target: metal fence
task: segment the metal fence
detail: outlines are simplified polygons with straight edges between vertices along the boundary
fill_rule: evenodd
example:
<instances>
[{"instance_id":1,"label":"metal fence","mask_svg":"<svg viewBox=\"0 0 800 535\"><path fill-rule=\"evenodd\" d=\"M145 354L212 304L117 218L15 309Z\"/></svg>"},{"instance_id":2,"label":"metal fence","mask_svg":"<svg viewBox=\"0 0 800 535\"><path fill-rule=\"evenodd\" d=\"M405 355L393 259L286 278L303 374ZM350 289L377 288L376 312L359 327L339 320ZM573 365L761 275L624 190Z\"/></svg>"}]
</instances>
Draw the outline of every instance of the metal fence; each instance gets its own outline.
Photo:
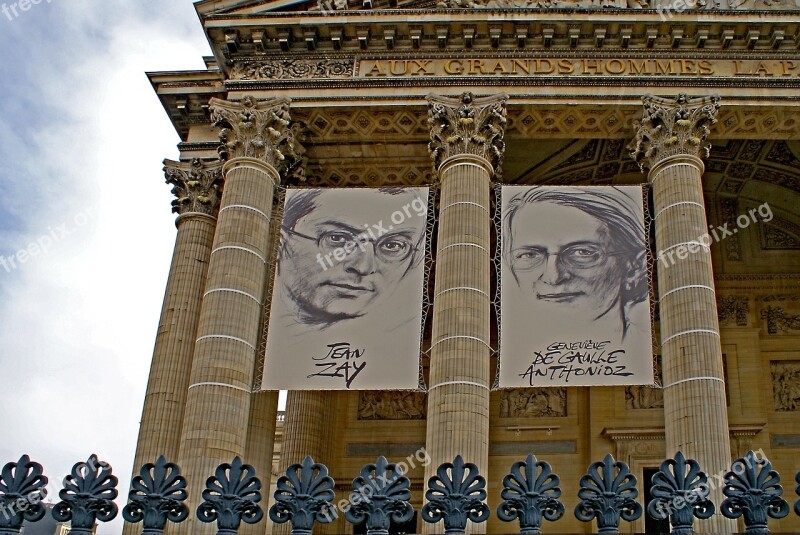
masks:
<instances>
[{"instance_id":1,"label":"metal fence","mask_svg":"<svg viewBox=\"0 0 800 535\"><path fill-rule=\"evenodd\" d=\"M614 459L610 454L591 464L581 479L574 516L584 522L596 521L598 533L619 533L620 521L633 521L645 514L660 520L669 519L672 534L692 534L694 518L707 519L718 512L729 519L743 518L747 534L768 533L768 518L785 518L790 512L790 505L782 496L780 477L767 458L752 451L734 461L723 479L724 500L717 506L709 500L710 482L698 463L679 452L674 458L665 460L652 478L652 498L645 512L638 502L637 480L626 463ZM330 523L343 513L348 523L364 525L369 535L388 535L391 523L405 523L413 517L409 479L404 474L404 467L381 457L373 464L366 464L354 481L345 506L334 506L334 482L325 466L308 457L292 466L278 480L269 517L275 523L291 522L293 535L310 535L315 523ZM541 534L543 521L556 522L566 513L561 498L560 480L548 463L532 455L514 464L503 480L502 501L495 512L501 521L518 523L520 535ZM475 465L457 456L454 461L442 464L428 482L420 517L429 524L443 521L446 535L464 534L468 522L484 523L492 514L486 503L486 481ZM218 534L236 535L242 522L253 524L263 520L261 484L253 468L238 458L220 465L208 480L195 514L201 522L216 524ZM50 512L58 522L71 522L71 534L89 535L97 522L108 522L117 516L118 478L112 474L112 466L93 455L85 462L76 463L63 483L58 502ZM161 457L154 463L145 464L131 482L129 501L121 513L127 522L142 522L144 535L161 535L168 522L180 523L188 518L186 483L178 466ZM26 456L5 465L0 476L0 535L18 534L24 521L37 522L47 513L42 501L48 480L40 465ZM800 472L796 473L796 493L800 496ZM800 516L800 499L794 505L794 512Z\"/></svg>"}]
</instances>

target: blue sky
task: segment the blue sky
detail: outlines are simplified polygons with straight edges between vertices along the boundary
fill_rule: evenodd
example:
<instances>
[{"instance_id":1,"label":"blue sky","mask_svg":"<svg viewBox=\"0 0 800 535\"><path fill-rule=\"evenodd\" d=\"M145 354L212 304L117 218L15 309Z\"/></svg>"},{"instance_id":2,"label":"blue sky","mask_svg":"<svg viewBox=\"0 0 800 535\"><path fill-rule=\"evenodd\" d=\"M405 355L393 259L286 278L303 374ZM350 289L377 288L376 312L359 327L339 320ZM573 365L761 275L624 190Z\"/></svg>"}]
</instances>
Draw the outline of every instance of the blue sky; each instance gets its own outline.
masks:
<instances>
[{"instance_id":1,"label":"blue sky","mask_svg":"<svg viewBox=\"0 0 800 535\"><path fill-rule=\"evenodd\" d=\"M177 136L143 72L202 68L209 49L191 1L45 0L13 15L13 1L0 0L0 96L0 264L0 378L4 386L4 401L0 406L0 464L18 459L24 452L43 465L54 489L73 464L94 453L111 463L120 479L120 508L125 502L147 377L175 234L170 189L163 181L162 159L177 159ZM119 533L122 519L100 528L100 533Z\"/></svg>"}]
</instances>

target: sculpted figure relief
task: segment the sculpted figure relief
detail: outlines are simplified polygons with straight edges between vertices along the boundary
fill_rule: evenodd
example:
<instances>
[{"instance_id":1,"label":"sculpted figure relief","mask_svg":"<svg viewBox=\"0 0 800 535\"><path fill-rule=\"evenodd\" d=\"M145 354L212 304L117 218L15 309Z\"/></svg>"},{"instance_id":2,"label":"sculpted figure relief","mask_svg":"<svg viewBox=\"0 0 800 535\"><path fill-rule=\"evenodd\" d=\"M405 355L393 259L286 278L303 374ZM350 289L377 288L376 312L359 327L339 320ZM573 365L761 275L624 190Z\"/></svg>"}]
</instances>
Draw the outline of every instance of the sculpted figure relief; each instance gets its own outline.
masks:
<instances>
[{"instance_id":1,"label":"sculpted figure relief","mask_svg":"<svg viewBox=\"0 0 800 535\"><path fill-rule=\"evenodd\" d=\"M763 10L769 10L797 8L792 0L647 0L440 0L437 5L443 8L537 8L543 9L552 8L597 8L644 9L653 8L667 14L667 18L673 18L673 13L702 10L744 10L748 9Z\"/></svg>"},{"instance_id":2,"label":"sculpted figure relief","mask_svg":"<svg viewBox=\"0 0 800 535\"><path fill-rule=\"evenodd\" d=\"M625 389L625 399L627 409L664 409L664 402L663 389L659 387L655 387L647 385L637 385L635 386L627 386ZM657 356L655 368L655 381L660 384L662 381L661 356Z\"/></svg>"},{"instance_id":3,"label":"sculpted figure relief","mask_svg":"<svg viewBox=\"0 0 800 535\"><path fill-rule=\"evenodd\" d=\"M639 9L651 7L648 0L443 0L438 3L438 7L461 8L479 7L496 8L573 8L577 7L588 8L632 8Z\"/></svg>"},{"instance_id":4,"label":"sculpted figure relief","mask_svg":"<svg viewBox=\"0 0 800 535\"><path fill-rule=\"evenodd\" d=\"M427 396L424 392L402 391L360 391L358 415L359 420L418 420L425 419L426 415Z\"/></svg>"},{"instance_id":5,"label":"sculpted figure relief","mask_svg":"<svg viewBox=\"0 0 800 535\"><path fill-rule=\"evenodd\" d=\"M649 409L664 408L663 389L650 386L628 386L625 391L626 405L628 409Z\"/></svg>"},{"instance_id":6,"label":"sculpted figure relief","mask_svg":"<svg viewBox=\"0 0 800 535\"><path fill-rule=\"evenodd\" d=\"M773 391L775 410L781 412L796 411L800 410L800 361L774 361L770 363L773 383Z\"/></svg>"},{"instance_id":7,"label":"sculpted figure relief","mask_svg":"<svg viewBox=\"0 0 800 535\"><path fill-rule=\"evenodd\" d=\"M502 390L500 402L500 417L527 417L566 416L566 388L525 388L519 389Z\"/></svg>"}]
</instances>

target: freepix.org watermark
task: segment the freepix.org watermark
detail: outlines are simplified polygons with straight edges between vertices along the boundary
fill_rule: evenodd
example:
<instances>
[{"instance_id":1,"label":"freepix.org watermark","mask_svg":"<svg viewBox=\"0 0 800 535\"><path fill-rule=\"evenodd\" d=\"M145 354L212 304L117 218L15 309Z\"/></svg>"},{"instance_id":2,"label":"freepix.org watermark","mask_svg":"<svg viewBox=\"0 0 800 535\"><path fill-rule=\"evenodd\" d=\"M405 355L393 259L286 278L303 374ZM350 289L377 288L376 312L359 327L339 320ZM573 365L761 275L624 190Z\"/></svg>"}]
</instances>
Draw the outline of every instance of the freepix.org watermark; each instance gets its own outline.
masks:
<instances>
[{"instance_id":1,"label":"freepix.org watermark","mask_svg":"<svg viewBox=\"0 0 800 535\"><path fill-rule=\"evenodd\" d=\"M16 251L15 253L9 256L0 255L0 266L8 273L19 268L33 258L46 255L54 245L72 234L79 228L84 226L94 219L95 215L94 207L90 207L78 213L73 217L71 222L65 222L55 226L50 226L46 228L47 232L32 241L25 247Z\"/></svg>"},{"instance_id":2,"label":"freepix.org watermark","mask_svg":"<svg viewBox=\"0 0 800 535\"><path fill-rule=\"evenodd\" d=\"M9 21L13 21L24 13L30 10L34 6L43 3L51 4L52 0L19 0L12 3L4 3L0 6L0 10L6 17Z\"/></svg>"},{"instance_id":3,"label":"freepix.org watermark","mask_svg":"<svg viewBox=\"0 0 800 535\"><path fill-rule=\"evenodd\" d=\"M746 229L751 223L768 222L772 220L774 216L767 202L755 208L753 208L737 217L735 221L736 227L729 227L730 223L726 222L721 226L709 226L710 232L697 237L692 241L674 246L658 252L658 260L666 267L673 266L677 260L685 260L690 254L694 254L703 249L709 250L711 244L721 241L738 233L739 229Z\"/></svg>"},{"instance_id":4,"label":"freepix.org watermark","mask_svg":"<svg viewBox=\"0 0 800 535\"><path fill-rule=\"evenodd\" d=\"M321 512L329 522L339 517L339 511L345 513L352 507L361 503L370 503L376 489L371 485L365 485L362 487L353 491L345 498L336 503L324 508ZM416 468L418 462L423 467L429 465L432 459L424 447L419 449L404 460L396 463L394 474L390 478L383 475L377 475L378 483L388 485L402 477L412 469Z\"/></svg>"},{"instance_id":5,"label":"freepix.org watermark","mask_svg":"<svg viewBox=\"0 0 800 535\"><path fill-rule=\"evenodd\" d=\"M668 500L659 500L655 502L654 508L661 518L668 518L677 511L686 507L693 508L696 503L701 502L709 496L709 492L726 487L725 477L729 471L724 470L716 474L708 475L707 483L699 485L693 490L684 494L679 494ZM733 463L730 471L740 477L744 475L748 468L754 469L753 462L757 465L764 465L769 461L762 448L754 452L752 458L748 455Z\"/></svg>"},{"instance_id":6,"label":"freepix.org watermark","mask_svg":"<svg viewBox=\"0 0 800 535\"><path fill-rule=\"evenodd\" d=\"M377 224L364 224L365 230L349 239L341 246L326 254L317 253L316 260L324 271L345 260L358 249L362 252L366 252L366 247L371 243L376 243L395 228L394 226L402 224L413 216L422 217L427 214L427 204L418 197L413 200L391 214L390 218L391 224L385 225L383 220L378 221Z\"/></svg>"},{"instance_id":7,"label":"freepix.org watermark","mask_svg":"<svg viewBox=\"0 0 800 535\"><path fill-rule=\"evenodd\" d=\"M677 15L692 10L696 11L708 9L709 0L661 0L655 7L662 21L666 22L671 20ZM800 0L795 0L795 4L800 8Z\"/></svg>"},{"instance_id":8,"label":"freepix.org watermark","mask_svg":"<svg viewBox=\"0 0 800 535\"><path fill-rule=\"evenodd\" d=\"M0 504L0 518L6 521L10 520L13 516L24 512L42 502L49 495L57 496L59 492L54 480L49 480L46 486L28 493L8 503ZM79 463L74 467L75 471L85 478L91 473L96 472L98 469L110 467L105 461L100 461L93 457L86 462ZM62 487L66 487L69 476L65 476L62 480Z\"/></svg>"}]
</instances>

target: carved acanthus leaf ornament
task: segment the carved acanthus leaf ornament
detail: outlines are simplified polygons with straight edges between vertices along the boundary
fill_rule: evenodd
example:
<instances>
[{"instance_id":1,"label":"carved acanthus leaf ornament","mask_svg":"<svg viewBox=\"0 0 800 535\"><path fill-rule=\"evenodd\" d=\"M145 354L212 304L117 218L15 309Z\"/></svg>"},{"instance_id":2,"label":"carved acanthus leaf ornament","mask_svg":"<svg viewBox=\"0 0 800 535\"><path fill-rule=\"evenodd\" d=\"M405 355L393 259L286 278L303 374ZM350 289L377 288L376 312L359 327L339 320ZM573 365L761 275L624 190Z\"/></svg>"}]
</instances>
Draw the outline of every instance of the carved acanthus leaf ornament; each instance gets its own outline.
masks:
<instances>
[{"instance_id":1,"label":"carved acanthus leaf ornament","mask_svg":"<svg viewBox=\"0 0 800 535\"><path fill-rule=\"evenodd\" d=\"M710 132L710 127L717 123L717 116L720 105L718 96L690 98L685 94L680 94L676 99L667 99L650 95L643 98L644 112L642 121L638 124L636 136L630 146L631 155L641 166L651 168L663 159L677 155L708 156L711 145L705 142Z\"/></svg>"},{"instance_id":2,"label":"carved acanthus leaf ornament","mask_svg":"<svg viewBox=\"0 0 800 535\"><path fill-rule=\"evenodd\" d=\"M177 197L172 202L172 211L179 214L198 213L210 215L216 217L219 207L223 183L222 171L220 162L206 163L199 159L193 159L189 162L180 162L169 160L164 160L164 171L167 184L173 186L172 193Z\"/></svg>"},{"instance_id":3,"label":"carved acanthus leaf ornament","mask_svg":"<svg viewBox=\"0 0 800 535\"><path fill-rule=\"evenodd\" d=\"M488 161L494 170L496 177L500 178L501 164L505 148L504 138L506 126L506 107L507 95L496 95L488 97L476 98L470 93L465 93L459 98L449 98L436 95L428 95L429 115L428 120L431 138L429 150L437 171L443 162L454 156L468 154L481 157Z\"/></svg>"},{"instance_id":4,"label":"carved acanthus leaf ornament","mask_svg":"<svg viewBox=\"0 0 800 535\"><path fill-rule=\"evenodd\" d=\"M437 2L437 7L448 8L537 8L541 9L560 8L576 8L593 9L616 8L630 8L639 9L651 7L649 0L441 0ZM695 9L702 4L698 3L696 7L693 3L691 8Z\"/></svg>"},{"instance_id":5,"label":"carved acanthus leaf ornament","mask_svg":"<svg viewBox=\"0 0 800 535\"><path fill-rule=\"evenodd\" d=\"M290 126L289 100L284 98L276 98L258 102L253 96L246 96L240 101L234 102L215 98L210 100L211 118L215 127L222 127L220 138L222 145L219 150L222 160L238 158L252 158L263 161L278 170L291 170L296 164L301 152L297 146L298 142Z\"/></svg>"},{"instance_id":6,"label":"carved acanthus leaf ornament","mask_svg":"<svg viewBox=\"0 0 800 535\"><path fill-rule=\"evenodd\" d=\"M353 74L353 60L323 59L306 60L302 59L289 59L287 60L274 60L252 61L235 64L231 74L231 79L242 80L266 80L352 78Z\"/></svg>"}]
</instances>

